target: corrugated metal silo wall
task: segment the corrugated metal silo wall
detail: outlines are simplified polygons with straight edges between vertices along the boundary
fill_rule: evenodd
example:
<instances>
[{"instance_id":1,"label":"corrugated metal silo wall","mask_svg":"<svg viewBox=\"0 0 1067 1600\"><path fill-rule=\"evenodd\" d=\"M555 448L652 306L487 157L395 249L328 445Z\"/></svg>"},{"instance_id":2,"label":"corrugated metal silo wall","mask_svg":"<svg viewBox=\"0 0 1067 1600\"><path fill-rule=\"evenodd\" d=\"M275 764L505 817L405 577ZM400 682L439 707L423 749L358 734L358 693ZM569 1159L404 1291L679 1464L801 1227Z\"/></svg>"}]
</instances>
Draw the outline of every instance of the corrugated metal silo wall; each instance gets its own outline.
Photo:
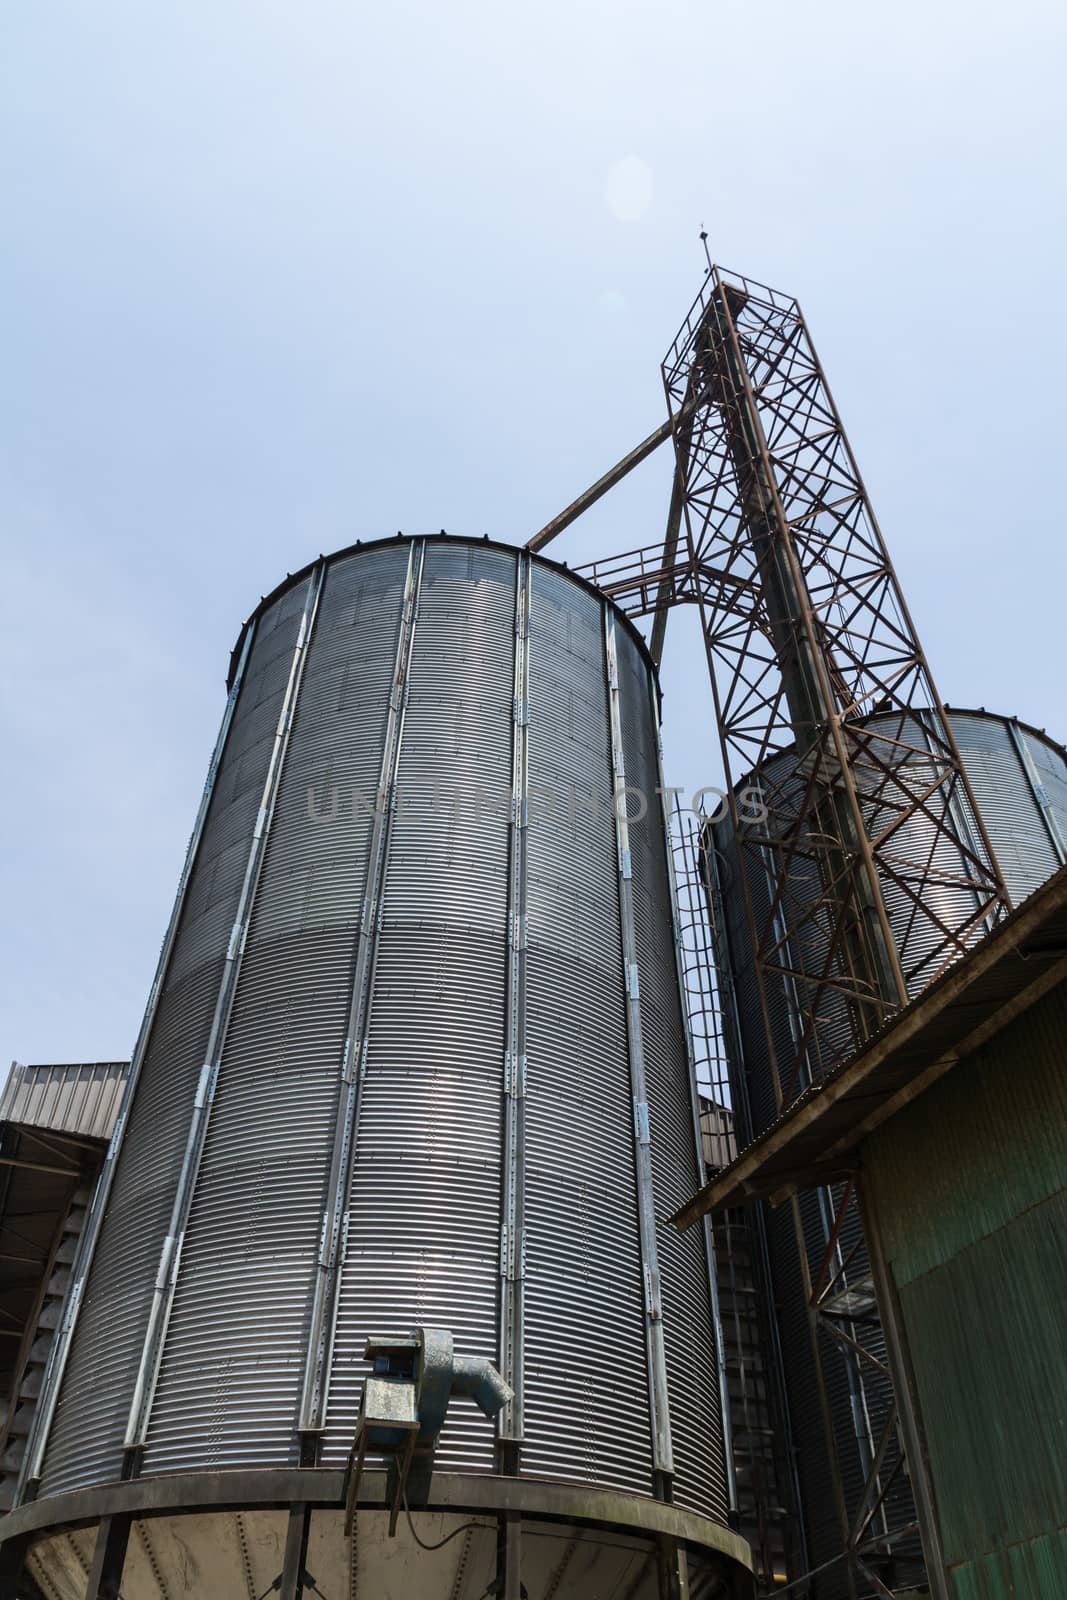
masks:
<instances>
[{"instance_id":1,"label":"corrugated metal silo wall","mask_svg":"<svg viewBox=\"0 0 1067 1600\"><path fill-rule=\"evenodd\" d=\"M634 789L630 832L637 953L641 982L641 1017L651 1113L654 1118L652 1152L668 1378L672 1395L686 1395L685 1405L671 1407L671 1424L676 1468L675 1497L684 1504L723 1506L726 1490L720 1470L707 1482L714 1463L708 1447L718 1425L717 1353L707 1312L709 1257L702 1226L679 1234L666 1221L700 1186L692 1100L679 1094L678 1045L683 1029L674 944L673 913L664 827L655 796L659 780L658 731L652 708L648 670L631 637L619 635L619 668L627 785Z\"/></svg>"},{"instance_id":2,"label":"corrugated metal silo wall","mask_svg":"<svg viewBox=\"0 0 1067 1600\"><path fill-rule=\"evenodd\" d=\"M301 1458L297 1428L361 936L374 945L322 1458L343 1461L354 1434L367 1334L448 1325L463 1351L497 1358L500 1344L502 1124L508 962L513 738L517 713L525 719L529 773L526 1059L525 1471L652 1492L648 1376L608 701L605 603L562 571L535 559L530 582L528 710L515 705L516 585L527 561L500 545L439 540L372 545L326 562L272 803L259 820L266 835L144 1440L142 1472L293 1464ZM115 1477L193 1104L305 604L313 593L305 579L284 592L259 617L181 916L45 1454L43 1494ZM706 1262L694 1239L680 1240L664 1220L696 1185L695 1139L676 974L662 811L656 794L656 729L650 667L620 622L620 699L627 778L650 796L648 818L632 830L634 900L679 1503L724 1517L725 1497ZM493 1469L495 1429L468 1402L454 1405L437 1454L442 1468ZM374 803L395 757L396 790L377 906L364 905L374 883ZM407 582L418 581L414 620L403 618Z\"/></svg>"},{"instance_id":3,"label":"corrugated metal silo wall","mask_svg":"<svg viewBox=\"0 0 1067 1600\"><path fill-rule=\"evenodd\" d=\"M526 1366L527 1464L536 1473L578 1476L582 1460L608 1484L649 1482L651 1446L633 1146L607 1131L632 1118L610 765L604 758L611 749L602 607L554 570L535 568L530 621L530 780L528 1009ZM559 1063L548 1081L541 1069L548 1059ZM566 1396L584 1392L584 1406L574 1407ZM613 1278L610 1309L604 1296L609 1277Z\"/></svg>"},{"instance_id":4,"label":"corrugated metal silo wall","mask_svg":"<svg viewBox=\"0 0 1067 1600\"><path fill-rule=\"evenodd\" d=\"M985 823L1015 902L1038 887L1062 862L1057 837L1067 837L1067 760L1059 746L1015 722L978 712L954 710L950 719ZM831 1467L812 1370L809 1322L793 1217L789 1206L764 1211L790 1414L804 1504L809 1566L831 1560L841 1547ZM715 823L713 833L724 920L719 959L728 961L733 981L744 1066L744 1082L737 1080L737 1062L731 1062L737 1106L747 1105L751 1121L744 1138L752 1138L774 1121L776 1110L739 874L742 869L728 818ZM821 1335L835 1441L845 1495L853 1505L863 1481L866 1443L859 1438L853 1414L858 1399L866 1409L871 1425L859 1427L876 1441L889 1396L865 1364L861 1396L849 1381L848 1359L830 1339ZM833 1193L808 1191L798 1201L810 1272L814 1278L824 1252L833 1214ZM768 995L778 1062L795 1059L793 1005L784 983ZM859 1224L852 1214L841 1237L839 1255L846 1256L860 1243L849 1265L849 1281L860 1281L868 1269ZM750 869L749 888L757 920L770 912L767 875ZM847 1591L845 1576L831 1573L816 1581L820 1600L835 1600ZM893 887L887 885L887 905L894 925L907 911ZM832 1051L839 1036L832 1013L822 1037ZM920 854L916 825L909 825L912 834L901 852ZM922 728L913 721L899 731L921 745ZM955 865L943 851L934 864L951 871ZM801 899L809 892L802 878L792 888ZM882 1360L880 1335L867 1347ZM814 945L804 952L812 960Z\"/></svg>"},{"instance_id":5,"label":"corrugated metal silo wall","mask_svg":"<svg viewBox=\"0 0 1067 1600\"><path fill-rule=\"evenodd\" d=\"M184 1150L191 1109L208 1043L212 1017L276 729L306 596L306 583L282 595L260 621L254 655L240 692L239 709L213 795L173 954L167 971L149 1047L79 1319L45 1461L41 1487L45 1493L117 1477L122 1467L124 1436L157 1273Z\"/></svg>"},{"instance_id":6,"label":"corrugated metal silo wall","mask_svg":"<svg viewBox=\"0 0 1067 1600\"><path fill-rule=\"evenodd\" d=\"M358 925L365 881L371 808L350 805L349 789L373 797L377 788L407 551L391 547L332 566L319 604L247 939L190 1219L145 1454L145 1471L187 1470L207 1459L214 1466L267 1465L299 1459L294 1425L308 1339L309 1288L316 1267L351 979L354 928ZM336 818L331 820L333 786L338 788Z\"/></svg>"},{"instance_id":7,"label":"corrugated metal silo wall","mask_svg":"<svg viewBox=\"0 0 1067 1600\"><path fill-rule=\"evenodd\" d=\"M459 1348L495 1359L499 1245L500 1101L506 945L508 820L488 803L510 787L512 677L516 575L514 558L499 550L433 544L427 550L418 603L398 768L397 810L391 831L349 1206L347 1257L341 1274L340 1311L324 1448L327 1459L342 1460L351 1446L365 1366L361 1355L367 1335L422 1323L451 1327ZM471 1406L453 1406L438 1455L442 1466L490 1469L493 1458L493 1427ZM481 784L486 804L473 800Z\"/></svg>"},{"instance_id":8,"label":"corrugated metal silo wall","mask_svg":"<svg viewBox=\"0 0 1067 1600\"><path fill-rule=\"evenodd\" d=\"M1063 855L1056 839L1067 837L1067 765L1061 748L1031 729L1005 718L974 712L952 711L950 719L981 812L991 836L1012 902L1018 904L1062 865Z\"/></svg>"}]
</instances>

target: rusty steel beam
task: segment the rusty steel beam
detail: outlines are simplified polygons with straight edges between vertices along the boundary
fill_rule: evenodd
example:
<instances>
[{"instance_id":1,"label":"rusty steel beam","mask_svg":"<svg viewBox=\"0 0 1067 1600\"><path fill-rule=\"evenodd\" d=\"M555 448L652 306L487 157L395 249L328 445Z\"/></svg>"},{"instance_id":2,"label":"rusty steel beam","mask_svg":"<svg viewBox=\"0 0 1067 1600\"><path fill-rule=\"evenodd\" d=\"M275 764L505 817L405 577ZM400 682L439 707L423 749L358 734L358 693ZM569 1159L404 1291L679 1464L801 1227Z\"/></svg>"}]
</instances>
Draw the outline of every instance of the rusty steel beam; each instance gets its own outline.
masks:
<instances>
[{"instance_id":1,"label":"rusty steel beam","mask_svg":"<svg viewBox=\"0 0 1067 1600\"><path fill-rule=\"evenodd\" d=\"M529 540L525 548L530 551L539 551L553 540L651 455L711 399L710 392L689 393L676 414L671 416L587 489Z\"/></svg>"},{"instance_id":2,"label":"rusty steel beam","mask_svg":"<svg viewBox=\"0 0 1067 1600\"><path fill-rule=\"evenodd\" d=\"M663 548L665 569L671 570L676 564L684 501L684 489L682 479L676 466ZM669 582L664 580L658 593L650 642L650 652L657 669L661 664L668 614L674 602Z\"/></svg>"},{"instance_id":3,"label":"rusty steel beam","mask_svg":"<svg viewBox=\"0 0 1067 1600\"><path fill-rule=\"evenodd\" d=\"M674 427L674 419L668 419L597 480L527 542L526 550L539 551L553 540L651 455L656 449L670 438Z\"/></svg>"}]
</instances>

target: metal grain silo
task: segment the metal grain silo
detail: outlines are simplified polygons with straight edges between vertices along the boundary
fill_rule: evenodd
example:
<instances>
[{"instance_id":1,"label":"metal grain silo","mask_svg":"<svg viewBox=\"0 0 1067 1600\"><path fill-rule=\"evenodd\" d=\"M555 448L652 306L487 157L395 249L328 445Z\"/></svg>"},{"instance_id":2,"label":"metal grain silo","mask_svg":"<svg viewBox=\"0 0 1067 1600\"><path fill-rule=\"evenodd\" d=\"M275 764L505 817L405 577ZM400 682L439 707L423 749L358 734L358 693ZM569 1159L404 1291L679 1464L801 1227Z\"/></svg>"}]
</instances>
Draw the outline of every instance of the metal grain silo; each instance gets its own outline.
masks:
<instances>
[{"instance_id":1,"label":"metal grain silo","mask_svg":"<svg viewBox=\"0 0 1067 1600\"><path fill-rule=\"evenodd\" d=\"M807 1570L824 1567L811 1590L821 1600L836 1600L848 1592L848 1577L840 1563L832 1566L841 1549L835 1485L812 1360L804 1259L798 1244L797 1225L803 1237L809 1276L815 1278L834 1229L835 1190L804 1190L791 1206L757 1208L758 1225L764 1232L789 1417L802 1496ZM947 715L1010 896L1018 905L1067 860L1067 752L1043 733L1023 723L979 710L947 709ZM705 827L703 860L712 902L716 957L735 1114L745 1144L765 1130L778 1114L750 948L741 861L728 816ZM874 1456L888 1404L889 1388L868 1361L858 1360L821 1332L829 1416L846 1502L853 1507ZM768 1011L779 1061L794 1061L802 1033L794 996L785 979L768 984ZM857 1305L869 1291L869 1267L858 1216L854 1210L846 1215L834 1248ZM950 924L964 925L967 908L960 867L942 847L931 856L930 895L942 895ZM747 886L757 920L771 913L767 881L751 869ZM837 1036L832 1013L820 1042L824 1049L844 1051L851 1035L847 1017L842 1012ZM899 932L909 907L891 882L882 883L891 926ZM897 1547L900 1582L921 1576L918 1546ZM923 859L921 813L906 825L912 832L899 853L906 861ZM893 715L893 730L918 749L923 743L922 722ZM850 1334L879 1360L885 1360L879 1329L864 1330L861 1319ZM814 941L803 953L805 970L817 970L819 927L813 917L805 936ZM802 893L804 865L798 863L794 883ZM908 1488L899 1480L890 1493L905 1497ZM916 990L936 974L919 971ZM754 784L751 775L738 786L742 791ZM787 751L774 761L789 766Z\"/></svg>"},{"instance_id":2,"label":"metal grain silo","mask_svg":"<svg viewBox=\"0 0 1067 1600\"><path fill-rule=\"evenodd\" d=\"M747 1550L730 1530L706 1241L664 1221L698 1185L697 1119L680 1005L668 861L658 786L658 704L653 672L639 635L594 589L554 564L488 541L396 539L322 558L267 597L243 631L233 658L230 695L133 1064L130 1088L39 1401L19 1505L0 1529L54 1595L79 1599L104 1571L130 1600L159 1596L294 1594L479 1597L498 1575L509 1593L678 1594L687 1560L693 1594L744 1593ZM386 1536L384 1471L365 1473L351 1539L342 1536L345 1471L359 1420L368 1339L445 1328L469 1362L495 1362L514 1395L493 1423L466 1398L450 1405L423 1507Z\"/></svg>"}]
</instances>

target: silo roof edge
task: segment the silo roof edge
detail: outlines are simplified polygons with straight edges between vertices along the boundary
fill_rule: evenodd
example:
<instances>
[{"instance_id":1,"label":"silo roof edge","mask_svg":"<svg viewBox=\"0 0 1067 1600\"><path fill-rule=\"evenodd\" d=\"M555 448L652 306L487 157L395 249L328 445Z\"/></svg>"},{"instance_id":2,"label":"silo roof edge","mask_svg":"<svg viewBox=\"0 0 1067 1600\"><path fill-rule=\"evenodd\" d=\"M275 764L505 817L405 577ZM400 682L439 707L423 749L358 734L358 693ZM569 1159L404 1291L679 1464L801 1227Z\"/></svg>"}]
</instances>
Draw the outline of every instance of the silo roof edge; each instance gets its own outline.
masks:
<instances>
[{"instance_id":1,"label":"silo roof edge","mask_svg":"<svg viewBox=\"0 0 1067 1600\"><path fill-rule=\"evenodd\" d=\"M424 536L428 542L447 541L484 548L499 549L513 554L524 552L535 562L566 575L579 587L611 605L616 617L637 645L660 694L658 671L644 637L630 618L587 578L567 564L505 541L484 536L439 534L432 535L402 534L361 540L318 557L285 578L263 597L242 625L231 653L226 682L227 691L232 688L241 651L247 632L261 614L288 590L306 579L321 561L331 564L365 550L387 546L403 540Z\"/></svg>"}]
</instances>

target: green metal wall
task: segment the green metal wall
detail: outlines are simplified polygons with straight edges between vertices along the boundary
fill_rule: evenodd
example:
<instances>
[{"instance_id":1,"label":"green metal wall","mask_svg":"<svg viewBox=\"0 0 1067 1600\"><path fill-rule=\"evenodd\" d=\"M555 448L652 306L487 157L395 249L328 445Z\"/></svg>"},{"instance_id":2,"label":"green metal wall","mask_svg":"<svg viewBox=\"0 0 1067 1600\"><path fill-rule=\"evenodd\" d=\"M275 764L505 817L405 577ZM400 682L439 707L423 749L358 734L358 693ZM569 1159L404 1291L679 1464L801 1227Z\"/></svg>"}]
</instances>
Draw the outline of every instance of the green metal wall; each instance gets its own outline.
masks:
<instances>
[{"instance_id":1,"label":"green metal wall","mask_svg":"<svg viewBox=\"0 0 1067 1600\"><path fill-rule=\"evenodd\" d=\"M950 1594L956 1600L1065 1600L1067 1585L1067 988L1060 987L876 1132L863 1147L864 1183L894 1279L929 1452Z\"/></svg>"}]
</instances>

